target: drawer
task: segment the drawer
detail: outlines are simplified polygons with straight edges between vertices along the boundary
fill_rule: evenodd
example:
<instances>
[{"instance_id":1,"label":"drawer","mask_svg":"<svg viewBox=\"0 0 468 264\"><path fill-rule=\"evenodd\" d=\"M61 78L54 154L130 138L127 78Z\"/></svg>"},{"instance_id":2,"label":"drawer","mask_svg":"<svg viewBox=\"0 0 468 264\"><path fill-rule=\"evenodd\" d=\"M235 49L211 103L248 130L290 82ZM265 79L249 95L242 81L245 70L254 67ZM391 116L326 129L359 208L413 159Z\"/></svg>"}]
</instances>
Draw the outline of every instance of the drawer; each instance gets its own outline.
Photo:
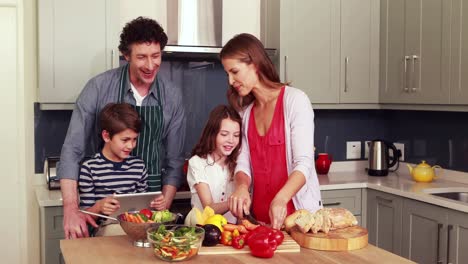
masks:
<instances>
[{"instance_id":1,"label":"drawer","mask_svg":"<svg viewBox=\"0 0 468 264\"><path fill-rule=\"evenodd\" d=\"M44 217L45 223L45 235L47 239L52 238L63 238L64 236L63 223L63 208L61 207L45 207L45 219Z\"/></svg>"},{"instance_id":2,"label":"drawer","mask_svg":"<svg viewBox=\"0 0 468 264\"><path fill-rule=\"evenodd\" d=\"M339 207L347 209L355 215L361 215L361 189L347 189L345 190L333 190L321 191L322 201L324 207Z\"/></svg>"}]
</instances>

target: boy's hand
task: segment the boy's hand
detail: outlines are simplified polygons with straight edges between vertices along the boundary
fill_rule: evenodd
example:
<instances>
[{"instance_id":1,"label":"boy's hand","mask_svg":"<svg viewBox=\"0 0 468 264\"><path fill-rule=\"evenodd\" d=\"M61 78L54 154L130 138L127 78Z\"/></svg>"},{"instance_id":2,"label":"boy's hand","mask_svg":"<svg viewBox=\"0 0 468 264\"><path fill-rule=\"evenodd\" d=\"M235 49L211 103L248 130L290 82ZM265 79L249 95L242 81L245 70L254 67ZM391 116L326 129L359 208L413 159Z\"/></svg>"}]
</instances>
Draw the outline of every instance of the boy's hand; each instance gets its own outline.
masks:
<instances>
[{"instance_id":1,"label":"boy's hand","mask_svg":"<svg viewBox=\"0 0 468 264\"><path fill-rule=\"evenodd\" d=\"M106 215L110 215L116 211L120 208L120 204L119 201L112 196L108 196L108 197L102 199L97 202L96 203L98 207L99 211Z\"/></svg>"},{"instance_id":2,"label":"boy's hand","mask_svg":"<svg viewBox=\"0 0 468 264\"><path fill-rule=\"evenodd\" d=\"M163 194L159 194L161 195L157 195L152 201L150 205L150 207L155 209L159 211L167 209L166 208L166 201Z\"/></svg>"}]
</instances>

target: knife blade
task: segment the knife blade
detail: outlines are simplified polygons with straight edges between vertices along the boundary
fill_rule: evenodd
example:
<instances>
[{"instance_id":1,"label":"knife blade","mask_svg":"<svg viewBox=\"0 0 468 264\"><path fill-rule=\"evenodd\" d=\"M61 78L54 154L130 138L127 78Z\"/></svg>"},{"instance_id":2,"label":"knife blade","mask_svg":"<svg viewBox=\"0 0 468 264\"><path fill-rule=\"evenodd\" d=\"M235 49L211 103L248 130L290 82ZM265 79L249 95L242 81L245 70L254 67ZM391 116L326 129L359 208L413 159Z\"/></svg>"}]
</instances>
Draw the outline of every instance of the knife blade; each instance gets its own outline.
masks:
<instances>
[{"instance_id":1,"label":"knife blade","mask_svg":"<svg viewBox=\"0 0 468 264\"><path fill-rule=\"evenodd\" d=\"M245 219L249 221L251 223L257 225L259 225L259 223L251 214L247 214L246 216L245 214L243 219Z\"/></svg>"}]
</instances>

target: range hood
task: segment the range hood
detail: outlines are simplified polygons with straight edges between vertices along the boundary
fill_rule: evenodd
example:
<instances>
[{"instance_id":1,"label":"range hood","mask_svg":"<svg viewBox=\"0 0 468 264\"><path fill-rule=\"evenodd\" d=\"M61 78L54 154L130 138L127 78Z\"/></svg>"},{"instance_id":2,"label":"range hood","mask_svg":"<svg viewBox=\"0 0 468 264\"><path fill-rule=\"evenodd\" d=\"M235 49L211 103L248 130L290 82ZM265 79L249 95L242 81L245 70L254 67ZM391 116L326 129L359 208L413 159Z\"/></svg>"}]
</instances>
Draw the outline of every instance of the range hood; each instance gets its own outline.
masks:
<instances>
[{"instance_id":1,"label":"range hood","mask_svg":"<svg viewBox=\"0 0 468 264\"><path fill-rule=\"evenodd\" d=\"M168 37L168 43L164 50L165 56L184 57L217 57L222 48L223 22L223 1L215 0L172 0L166 2L166 18L167 24L165 27ZM277 50L273 49L265 49L271 58L275 55Z\"/></svg>"}]
</instances>

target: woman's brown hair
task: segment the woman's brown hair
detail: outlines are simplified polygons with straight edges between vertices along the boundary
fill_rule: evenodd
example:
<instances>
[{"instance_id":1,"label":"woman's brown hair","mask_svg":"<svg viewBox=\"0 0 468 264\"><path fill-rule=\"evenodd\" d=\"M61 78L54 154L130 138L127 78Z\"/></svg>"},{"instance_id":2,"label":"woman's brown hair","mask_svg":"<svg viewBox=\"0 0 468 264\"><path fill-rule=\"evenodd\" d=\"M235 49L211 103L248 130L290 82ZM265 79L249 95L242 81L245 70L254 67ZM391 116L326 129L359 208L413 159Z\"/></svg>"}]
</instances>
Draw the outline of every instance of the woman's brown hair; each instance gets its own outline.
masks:
<instances>
[{"instance_id":1,"label":"woman's brown hair","mask_svg":"<svg viewBox=\"0 0 468 264\"><path fill-rule=\"evenodd\" d=\"M241 128L242 121L237 111L231 107L224 105L219 105L213 109L210 113L209 118L203 130L198 142L192 151L192 156L197 155L203 158L207 158L207 155L213 152L216 148L216 138L221 128L221 124L223 119L229 119L233 121L238 123L240 128ZM237 158L239 154L241 146L242 140L240 135L239 143L229 156L226 159L226 163L230 172L231 178L232 179L235 168L237 164ZM241 134L241 130L239 131Z\"/></svg>"},{"instance_id":2,"label":"woman's brown hair","mask_svg":"<svg viewBox=\"0 0 468 264\"><path fill-rule=\"evenodd\" d=\"M254 35L243 33L235 36L225 44L220 53L220 59L237 59L242 62L248 64L252 64L256 66L258 77L260 82L265 84L270 87L280 87L284 85L281 81L273 63L268 56L262 43ZM227 90L228 103L238 111L240 111L255 100L255 99L252 93L244 97L240 97L232 86Z\"/></svg>"}]
</instances>

